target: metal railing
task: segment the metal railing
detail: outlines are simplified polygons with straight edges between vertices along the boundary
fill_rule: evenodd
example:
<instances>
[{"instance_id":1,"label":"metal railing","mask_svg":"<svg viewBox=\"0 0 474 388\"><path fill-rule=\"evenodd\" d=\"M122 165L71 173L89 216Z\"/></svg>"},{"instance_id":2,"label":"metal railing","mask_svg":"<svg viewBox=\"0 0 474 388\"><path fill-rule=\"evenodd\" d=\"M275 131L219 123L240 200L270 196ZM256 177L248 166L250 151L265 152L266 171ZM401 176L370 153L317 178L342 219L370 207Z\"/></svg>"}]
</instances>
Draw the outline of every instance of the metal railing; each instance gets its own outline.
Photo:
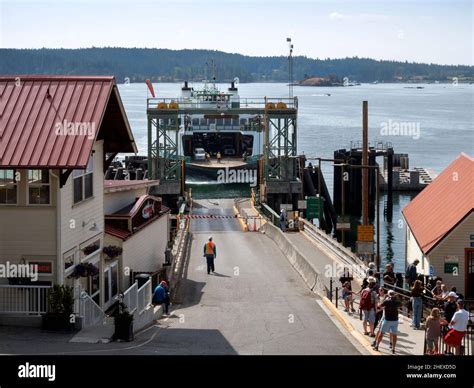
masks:
<instances>
[{"instance_id":1,"label":"metal railing","mask_svg":"<svg viewBox=\"0 0 474 388\"><path fill-rule=\"evenodd\" d=\"M46 313L48 306L47 296L51 286L18 285L0 285L0 313L11 314L40 315Z\"/></svg>"},{"instance_id":2,"label":"metal railing","mask_svg":"<svg viewBox=\"0 0 474 388\"><path fill-rule=\"evenodd\" d=\"M298 102L297 97L291 98L246 98L230 99L220 98L220 95L215 95L216 99L207 101L202 99L184 98L147 98L147 109L154 109L161 110L157 107L160 103L167 104L167 106L163 105L161 109L165 112L168 110L176 110L211 109L218 107L220 109L237 109L241 110L250 109L265 109L268 103L274 104L275 107L271 109L278 109L276 106L279 103L284 103L288 109L294 109L298 107ZM177 109L175 109L173 104L177 104ZM170 103L173 105L169 108ZM238 102L238 106L234 104Z\"/></svg>"},{"instance_id":3,"label":"metal railing","mask_svg":"<svg viewBox=\"0 0 474 388\"><path fill-rule=\"evenodd\" d=\"M139 315L140 314L142 314L151 303L152 299L152 286L151 277L147 282L140 287L137 292L138 303L138 307L137 307Z\"/></svg>"},{"instance_id":4,"label":"metal railing","mask_svg":"<svg viewBox=\"0 0 474 388\"><path fill-rule=\"evenodd\" d=\"M138 283L136 280L123 294L123 302L127 307L128 311L130 314L134 314L138 307Z\"/></svg>"},{"instance_id":5,"label":"metal railing","mask_svg":"<svg viewBox=\"0 0 474 388\"><path fill-rule=\"evenodd\" d=\"M400 313L405 316L410 318L412 315L411 294L409 290L401 288L391 285L386 284L382 287L387 290L393 290L400 299L401 302ZM433 307L439 307L436 300L432 298L422 294L422 313L421 318L422 320L429 315ZM334 287L335 280L331 278L328 293L328 298L331 302L335 303L336 307L338 306L338 299L341 294L340 292L343 287ZM358 300L354 298L353 301L354 304L359 304ZM362 321L362 314L360 314L360 318ZM332 299L335 293L335 300ZM358 293L354 291L356 294Z\"/></svg>"},{"instance_id":6,"label":"metal railing","mask_svg":"<svg viewBox=\"0 0 474 388\"><path fill-rule=\"evenodd\" d=\"M266 204L262 204L260 210L261 208L261 211L275 226L280 227L280 216L270 207Z\"/></svg>"},{"instance_id":7,"label":"metal railing","mask_svg":"<svg viewBox=\"0 0 474 388\"><path fill-rule=\"evenodd\" d=\"M470 323L461 342L460 355L469 356L474 355L474 324ZM440 332L440 337L437 338L436 343L438 352L435 354L453 354L454 349L445 344L444 339L449 330L447 326L442 325ZM425 332L424 342L423 353L428 355L427 340Z\"/></svg>"},{"instance_id":8,"label":"metal railing","mask_svg":"<svg viewBox=\"0 0 474 388\"><path fill-rule=\"evenodd\" d=\"M80 295L79 304L79 312L82 319L82 327L95 326L105 321L106 315L102 309L90 296L87 292L83 291Z\"/></svg>"},{"instance_id":9,"label":"metal railing","mask_svg":"<svg viewBox=\"0 0 474 388\"><path fill-rule=\"evenodd\" d=\"M304 231L312 238L326 247L340 259L348 265L365 265L365 263L355 254L348 248L341 244L335 239L310 223L306 220L302 219L301 220L304 226Z\"/></svg>"},{"instance_id":10,"label":"metal railing","mask_svg":"<svg viewBox=\"0 0 474 388\"><path fill-rule=\"evenodd\" d=\"M138 281L135 281L123 294L122 301L127 307L128 313L141 315L151 303L152 299L152 280L151 278L139 288L138 285Z\"/></svg>"}]
</instances>

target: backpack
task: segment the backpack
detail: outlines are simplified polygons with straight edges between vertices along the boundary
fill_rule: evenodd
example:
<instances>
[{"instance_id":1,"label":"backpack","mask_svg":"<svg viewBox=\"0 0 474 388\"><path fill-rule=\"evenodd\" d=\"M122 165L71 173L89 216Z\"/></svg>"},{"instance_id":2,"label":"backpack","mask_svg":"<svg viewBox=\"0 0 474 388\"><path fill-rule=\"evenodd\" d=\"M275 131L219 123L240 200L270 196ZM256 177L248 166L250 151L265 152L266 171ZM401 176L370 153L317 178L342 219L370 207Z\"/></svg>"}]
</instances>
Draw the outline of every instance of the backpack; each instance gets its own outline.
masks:
<instances>
[{"instance_id":1,"label":"backpack","mask_svg":"<svg viewBox=\"0 0 474 388\"><path fill-rule=\"evenodd\" d=\"M372 302L372 290L368 289L364 289L361 295L360 304L360 308L363 310L370 310L374 307L375 307L373 303Z\"/></svg>"}]
</instances>

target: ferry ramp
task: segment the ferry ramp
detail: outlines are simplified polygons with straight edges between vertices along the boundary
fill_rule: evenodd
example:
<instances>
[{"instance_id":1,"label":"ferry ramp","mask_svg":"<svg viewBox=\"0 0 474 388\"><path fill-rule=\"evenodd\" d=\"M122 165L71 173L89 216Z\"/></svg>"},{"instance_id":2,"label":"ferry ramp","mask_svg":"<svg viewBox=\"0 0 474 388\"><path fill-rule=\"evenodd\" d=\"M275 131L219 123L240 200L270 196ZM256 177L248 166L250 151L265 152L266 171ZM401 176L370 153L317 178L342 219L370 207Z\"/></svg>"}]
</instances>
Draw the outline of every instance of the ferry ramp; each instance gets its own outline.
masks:
<instances>
[{"instance_id":1,"label":"ferry ramp","mask_svg":"<svg viewBox=\"0 0 474 388\"><path fill-rule=\"evenodd\" d=\"M341 332L317 302L319 298L309 290L298 273L294 270L278 246L266 234L255 232L244 232L238 220L232 217L234 200L196 200L193 207L193 216L208 215L217 217L191 219L192 240L189 258L177 297L181 304L173 307L173 315L165 322L166 334L161 336L155 347L166 350L168 354L359 354L358 350ZM203 246L211 234L217 247L216 273L208 275L203 254Z\"/></svg>"}]
</instances>

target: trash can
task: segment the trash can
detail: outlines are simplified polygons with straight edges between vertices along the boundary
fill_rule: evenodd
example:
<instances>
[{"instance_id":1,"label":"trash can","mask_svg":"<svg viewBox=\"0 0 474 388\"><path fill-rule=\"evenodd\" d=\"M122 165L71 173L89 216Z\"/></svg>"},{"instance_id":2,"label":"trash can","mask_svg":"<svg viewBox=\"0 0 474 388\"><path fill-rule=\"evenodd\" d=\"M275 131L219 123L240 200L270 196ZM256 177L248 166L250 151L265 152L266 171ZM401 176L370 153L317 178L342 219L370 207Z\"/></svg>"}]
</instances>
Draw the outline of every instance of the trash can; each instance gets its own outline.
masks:
<instances>
[{"instance_id":1,"label":"trash can","mask_svg":"<svg viewBox=\"0 0 474 388\"><path fill-rule=\"evenodd\" d=\"M146 282L150 279L151 275L147 273L140 273L135 275L135 280L138 281L138 288L142 287Z\"/></svg>"}]
</instances>

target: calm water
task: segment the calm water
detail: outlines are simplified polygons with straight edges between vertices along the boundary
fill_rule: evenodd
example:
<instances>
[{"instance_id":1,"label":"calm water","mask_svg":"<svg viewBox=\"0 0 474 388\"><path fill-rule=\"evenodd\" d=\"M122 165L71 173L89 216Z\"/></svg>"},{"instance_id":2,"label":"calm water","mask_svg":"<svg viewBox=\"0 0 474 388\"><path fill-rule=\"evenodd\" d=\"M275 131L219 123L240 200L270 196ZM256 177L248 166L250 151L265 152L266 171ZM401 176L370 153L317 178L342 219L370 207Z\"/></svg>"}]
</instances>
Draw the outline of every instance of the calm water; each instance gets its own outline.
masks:
<instances>
[{"instance_id":1,"label":"calm water","mask_svg":"<svg viewBox=\"0 0 474 388\"><path fill-rule=\"evenodd\" d=\"M392 142L395 152L410 154L410 167L425 167L440 172L462 151L474 156L474 85L461 85L439 84L422 85L424 89L415 89L413 85L395 84L365 84L359 86L339 88L294 87L294 95L299 97L298 136L298 152L311 157L333 157L333 151L340 148L348 148L351 141L361 140L362 112L362 100L369 100L369 142ZM404 261L404 229L400 227L401 211L411 199L411 194L395 194L394 199L394 215L392 223L381 221L381 252L383 259L393 258L397 271L403 271ZM147 89L145 84L118 85L140 153L147 154L147 128L146 107ZM284 84L256 84L239 84L240 97L288 97L288 87ZM235 186L224 192L221 187L207 183L195 188L195 192L214 197L233 196L247 192L246 188ZM180 96L180 84L165 83L154 85L157 96L171 98ZM415 130L407 136L392 136L384 134L382 130L388 123L408 125ZM332 166L323 163L323 171L329 187L332 192ZM229 85L221 85L223 91Z\"/></svg>"}]
</instances>

